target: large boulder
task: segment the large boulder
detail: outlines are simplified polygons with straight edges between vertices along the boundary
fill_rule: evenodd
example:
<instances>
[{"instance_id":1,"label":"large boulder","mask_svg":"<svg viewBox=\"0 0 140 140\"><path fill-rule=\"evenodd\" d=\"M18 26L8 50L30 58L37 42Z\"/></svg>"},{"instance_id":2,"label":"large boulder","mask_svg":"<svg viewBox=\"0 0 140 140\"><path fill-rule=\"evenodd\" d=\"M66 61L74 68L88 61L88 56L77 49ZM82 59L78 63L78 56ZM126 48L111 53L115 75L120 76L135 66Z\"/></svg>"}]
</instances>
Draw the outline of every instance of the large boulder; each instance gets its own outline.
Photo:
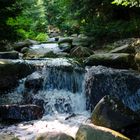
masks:
<instances>
[{"instance_id":1,"label":"large boulder","mask_svg":"<svg viewBox=\"0 0 140 140\"><path fill-rule=\"evenodd\" d=\"M1 105L0 108L0 120L4 122L4 121L8 122L6 121L11 122L17 122L28 121L32 120L39 119L43 116L44 111L41 109L42 108L36 105L31 105L31 104L29 105Z\"/></svg>"},{"instance_id":2,"label":"large boulder","mask_svg":"<svg viewBox=\"0 0 140 140\"><path fill-rule=\"evenodd\" d=\"M19 59L19 53L15 51L10 51L6 52L0 52L0 59Z\"/></svg>"},{"instance_id":3,"label":"large boulder","mask_svg":"<svg viewBox=\"0 0 140 140\"><path fill-rule=\"evenodd\" d=\"M28 39L23 41L17 42L13 45L14 50L15 50L20 52L22 48L27 47L29 47L33 45L37 45L38 43L39 42L32 40Z\"/></svg>"},{"instance_id":4,"label":"large boulder","mask_svg":"<svg viewBox=\"0 0 140 140\"><path fill-rule=\"evenodd\" d=\"M103 127L101 127L93 125L81 125L76 135L76 139L74 140L130 140L130 139L119 133L110 129Z\"/></svg>"},{"instance_id":5,"label":"large boulder","mask_svg":"<svg viewBox=\"0 0 140 140\"><path fill-rule=\"evenodd\" d=\"M140 118L137 113L131 110L121 102L122 101L113 96L108 95L104 97L103 97L95 107L92 113L92 115L91 120L93 124L109 128L117 131L122 133L131 138L133 138L140 134L139 133L133 132L134 128L134 124L136 130L139 126L138 132L140 129ZM132 133L127 133L130 132ZM129 132L128 130L129 128Z\"/></svg>"},{"instance_id":6,"label":"large boulder","mask_svg":"<svg viewBox=\"0 0 140 140\"><path fill-rule=\"evenodd\" d=\"M74 140L72 137L64 133L59 133L61 132L57 133L59 132L51 132L47 133L39 134L36 139L37 140Z\"/></svg>"},{"instance_id":7,"label":"large boulder","mask_svg":"<svg viewBox=\"0 0 140 140\"><path fill-rule=\"evenodd\" d=\"M81 57L79 58L84 57L88 57L93 54L93 51L90 49L86 47L78 46L80 47L75 47L71 49L70 54L71 56L76 57Z\"/></svg>"},{"instance_id":8,"label":"large boulder","mask_svg":"<svg viewBox=\"0 0 140 140\"><path fill-rule=\"evenodd\" d=\"M131 109L137 112L138 111L140 110L140 98L139 94L140 90L140 75L138 72L131 70L121 70L110 68L109 68L102 66L94 66L90 68L89 67L86 78L85 90L86 88L87 105L87 109L89 109L93 110L93 109L98 102L106 95L111 95L115 96L120 99L123 103Z\"/></svg>"},{"instance_id":9,"label":"large boulder","mask_svg":"<svg viewBox=\"0 0 140 140\"><path fill-rule=\"evenodd\" d=\"M103 54L96 54L92 55L86 59L84 63L86 64L84 65L90 66L94 66L101 65L109 67L118 68L132 68L136 69L137 68L134 60L134 56L126 53L107 53Z\"/></svg>"},{"instance_id":10,"label":"large boulder","mask_svg":"<svg viewBox=\"0 0 140 140\"><path fill-rule=\"evenodd\" d=\"M25 63L27 62L21 61L16 61L0 59L0 93L2 93L9 90L14 89L18 84L18 80L23 78L32 73L35 69L36 68L32 65Z\"/></svg>"}]
</instances>

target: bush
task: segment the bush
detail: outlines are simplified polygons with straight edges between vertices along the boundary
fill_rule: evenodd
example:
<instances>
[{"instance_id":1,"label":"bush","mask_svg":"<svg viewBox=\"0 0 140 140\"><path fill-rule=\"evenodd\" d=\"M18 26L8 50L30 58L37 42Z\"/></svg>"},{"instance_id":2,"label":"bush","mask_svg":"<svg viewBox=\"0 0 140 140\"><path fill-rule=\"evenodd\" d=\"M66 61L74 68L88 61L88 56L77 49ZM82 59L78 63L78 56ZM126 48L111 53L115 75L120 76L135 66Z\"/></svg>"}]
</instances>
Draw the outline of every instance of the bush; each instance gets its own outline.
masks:
<instances>
[{"instance_id":1,"label":"bush","mask_svg":"<svg viewBox=\"0 0 140 140\"><path fill-rule=\"evenodd\" d=\"M40 41L44 41L48 40L49 37L48 36L46 33L40 33L36 36L35 40Z\"/></svg>"}]
</instances>

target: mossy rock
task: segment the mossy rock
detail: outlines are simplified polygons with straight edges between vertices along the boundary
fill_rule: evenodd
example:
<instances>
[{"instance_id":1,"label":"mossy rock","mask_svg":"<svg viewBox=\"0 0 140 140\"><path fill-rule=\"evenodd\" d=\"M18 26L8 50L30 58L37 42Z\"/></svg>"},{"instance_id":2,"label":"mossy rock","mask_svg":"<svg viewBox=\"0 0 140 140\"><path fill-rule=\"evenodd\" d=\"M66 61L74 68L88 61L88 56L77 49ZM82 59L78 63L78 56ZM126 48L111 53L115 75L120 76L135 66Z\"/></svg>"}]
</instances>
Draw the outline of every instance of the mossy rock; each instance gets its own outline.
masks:
<instances>
[{"instance_id":1,"label":"mossy rock","mask_svg":"<svg viewBox=\"0 0 140 140\"><path fill-rule=\"evenodd\" d=\"M136 64L134 60L134 56L127 53L104 53L102 54L96 54L92 55L86 59L85 59L84 63L86 64L84 65L92 66L96 66L101 65L109 67L118 68L125 68L123 69L127 68L125 69L130 68L137 69Z\"/></svg>"},{"instance_id":2,"label":"mossy rock","mask_svg":"<svg viewBox=\"0 0 140 140\"><path fill-rule=\"evenodd\" d=\"M52 132L47 133L39 134L39 136L36 136L38 137L34 140L74 140L72 137L64 133Z\"/></svg>"},{"instance_id":3,"label":"mossy rock","mask_svg":"<svg viewBox=\"0 0 140 140\"><path fill-rule=\"evenodd\" d=\"M81 125L76 135L76 136L75 140L130 140L130 139L119 133L113 130L103 127L101 127L93 125Z\"/></svg>"}]
</instances>

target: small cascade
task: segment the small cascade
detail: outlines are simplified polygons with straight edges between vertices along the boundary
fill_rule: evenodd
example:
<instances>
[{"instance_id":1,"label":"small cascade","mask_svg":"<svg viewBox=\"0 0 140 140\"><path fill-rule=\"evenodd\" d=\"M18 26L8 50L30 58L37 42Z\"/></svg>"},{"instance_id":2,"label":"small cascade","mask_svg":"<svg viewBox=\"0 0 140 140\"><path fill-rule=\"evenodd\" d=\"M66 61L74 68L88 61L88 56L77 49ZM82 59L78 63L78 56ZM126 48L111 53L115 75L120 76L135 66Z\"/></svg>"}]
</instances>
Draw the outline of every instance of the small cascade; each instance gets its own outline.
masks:
<instances>
[{"instance_id":1,"label":"small cascade","mask_svg":"<svg viewBox=\"0 0 140 140\"><path fill-rule=\"evenodd\" d=\"M34 140L35 136L39 133L46 132L54 132L52 131L65 132L74 137L77 131L80 124L85 122L88 118L90 113L86 109L86 98L84 93L85 89L84 90L85 84L85 71L83 68L79 67L71 60L64 59L60 58L60 59L56 58L56 59L32 60L26 60L26 63L32 64L36 66L36 71L27 77L21 80L18 87L16 88L14 92L7 94L9 102L9 104L23 104L28 103L35 104L39 105L43 107L45 111L44 116L41 120L33 121L26 123L22 123L18 125L4 128L1 132L7 133L8 132L13 133L17 136L22 140ZM3 105L4 103L6 101L3 101Z\"/></svg>"}]
</instances>

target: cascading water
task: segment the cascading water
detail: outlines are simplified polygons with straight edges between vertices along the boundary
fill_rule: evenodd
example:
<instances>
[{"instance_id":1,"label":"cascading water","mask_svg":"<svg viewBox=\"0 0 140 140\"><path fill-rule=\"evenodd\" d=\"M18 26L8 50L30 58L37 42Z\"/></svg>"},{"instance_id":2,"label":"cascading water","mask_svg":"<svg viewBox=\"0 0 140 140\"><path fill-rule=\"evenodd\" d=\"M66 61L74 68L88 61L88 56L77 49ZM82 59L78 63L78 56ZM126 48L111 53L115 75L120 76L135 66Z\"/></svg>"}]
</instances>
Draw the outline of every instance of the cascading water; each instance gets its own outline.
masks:
<instances>
[{"instance_id":1,"label":"cascading water","mask_svg":"<svg viewBox=\"0 0 140 140\"><path fill-rule=\"evenodd\" d=\"M81 68L73 66L72 63L65 59L47 59L45 60L27 61L28 63L32 63L36 65L37 71L28 77L21 80L19 85L13 93L7 94L10 104L17 103L23 103L23 101L30 103L31 100L33 103L37 102L41 103L44 108L45 112L43 118L40 120L32 121L28 123L21 123L17 125L13 125L2 129L1 132L6 133L13 133L22 140L34 140L35 136L39 133L56 131L57 132L64 132L74 137L77 131L80 124L86 122L89 116L89 112L86 109L86 100L84 92L85 71ZM37 79L41 78L42 85L37 90L35 87L27 89L26 85L26 81L31 78ZM5 97L0 99L4 101Z\"/></svg>"}]
</instances>

